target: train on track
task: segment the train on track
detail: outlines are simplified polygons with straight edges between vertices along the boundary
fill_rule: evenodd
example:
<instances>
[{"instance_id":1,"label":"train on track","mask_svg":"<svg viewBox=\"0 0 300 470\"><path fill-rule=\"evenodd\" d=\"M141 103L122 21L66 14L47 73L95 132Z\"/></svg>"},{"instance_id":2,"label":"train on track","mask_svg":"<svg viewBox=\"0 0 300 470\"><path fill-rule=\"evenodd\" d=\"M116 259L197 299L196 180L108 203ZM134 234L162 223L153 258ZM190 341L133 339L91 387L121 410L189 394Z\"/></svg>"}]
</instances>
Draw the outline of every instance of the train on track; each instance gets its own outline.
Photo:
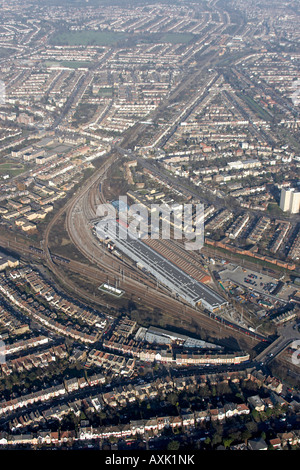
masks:
<instances>
[{"instance_id":1,"label":"train on track","mask_svg":"<svg viewBox=\"0 0 300 470\"><path fill-rule=\"evenodd\" d=\"M207 310L205 310L205 314L206 312L210 317L231 328L237 331L239 331L247 335L252 337L257 340L268 343L269 343L273 342L271 340L259 334L254 331L249 330L229 321L229 320L225 319L222 317L210 312Z\"/></svg>"},{"instance_id":2,"label":"train on track","mask_svg":"<svg viewBox=\"0 0 300 470\"><path fill-rule=\"evenodd\" d=\"M59 255L53 254L50 252L52 259L54 259L60 262L68 264L70 263L70 260Z\"/></svg>"},{"instance_id":3,"label":"train on track","mask_svg":"<svg viewBox=\"0 0 300 470\"><path fill-rule=\"evenodd\" d=\"M271 343L271 340L259 334L254 331L249 330L229 321L220 316L205 309L204 312L211 318L212 318L226 326L232 328L232 329L245 334L257 340L267 343ZM52 259L66 264L70 263L70 260L59 255L53 254L50 252ZM44 251L42 249L32 246L28 247L33 251L42 255L44 255Z\"/></svg>"},{"instance_id":4,"label":"train on track","mask_svg":"<svg viewBox=\"0 0 300 470\"><path fill-rule=\"evenodd\" d=\"M59 255L52 253L49 250L52 259L53 259L60 262L68 264L70 263L70 260ZM29 249L34 252L42 255L42 256L46 253L42 249L32 246L33 245L29 246Z\"/></svg>"},{"instance_id":5,"label":"train on track","mask_svg":"<svg viewBox=\"0 0 300 470\"><path fill-rule=\"evenodd\" d=\"M29 248L30 250L43 255L44 253L45 252L41 249L33 246L29 246Z\"/></svg>"}]
</instances>

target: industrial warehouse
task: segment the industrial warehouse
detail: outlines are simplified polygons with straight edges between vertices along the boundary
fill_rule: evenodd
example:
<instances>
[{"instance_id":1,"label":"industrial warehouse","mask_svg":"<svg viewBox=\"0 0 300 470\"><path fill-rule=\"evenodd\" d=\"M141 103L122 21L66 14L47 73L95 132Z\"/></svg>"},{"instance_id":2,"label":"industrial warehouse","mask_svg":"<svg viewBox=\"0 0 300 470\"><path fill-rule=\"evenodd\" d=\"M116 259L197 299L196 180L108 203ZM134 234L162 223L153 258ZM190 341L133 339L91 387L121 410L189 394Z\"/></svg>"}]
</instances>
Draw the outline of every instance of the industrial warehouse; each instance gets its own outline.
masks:
<instances>
[{"instance_id":1,"label":"industrial warehouse","mask_svg":"<svg viewBox=\"0 0 300 470\"><path fill-rule=\"evenodd\" d=\"M135 237L129 236L127 229L118 223L118 234L115 228L115 220L111 220L106 219L104 224L100 222L95 225L96 234L100 240L110 239L118 249L135 262L140 268L145 270L151 274L160 282L171 290L172 292L185 300L193 306L200 304L211 312L213 312L227 305L227 301L220 295L204 284L198 281L175 265L141 240Z\"/></svg>"},{"instance_id":2,"label":"industrial warehouse","mask_svg":"<svg viewBox=\"0 0 300 470\"><path fill-rule=\"evenodd\" d=\"M138 331L135 336L135 339L153 344L158 344L169 345L175 344L183 346L185 348L214 349L222 349L221 346L198 339L181 334L180 333L152 326L147 328L140 327Z\"/></svg>"}]
</instances>

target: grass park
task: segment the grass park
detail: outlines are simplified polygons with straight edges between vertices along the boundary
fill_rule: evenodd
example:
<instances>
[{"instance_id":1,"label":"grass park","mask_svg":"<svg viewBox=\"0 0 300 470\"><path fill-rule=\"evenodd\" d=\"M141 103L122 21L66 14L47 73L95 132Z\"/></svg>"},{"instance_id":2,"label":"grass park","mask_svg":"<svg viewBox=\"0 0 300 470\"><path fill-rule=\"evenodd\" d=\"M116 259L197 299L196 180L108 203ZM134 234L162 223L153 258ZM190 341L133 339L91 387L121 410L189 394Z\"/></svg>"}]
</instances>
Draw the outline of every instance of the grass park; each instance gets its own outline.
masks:
<instances>
[{"instance_id":1,"label":"grass park","mask_svg":"<svg viewBox=\"0 0 300 470\"><path fill-rule=\"evenodd\" d=\"M9 177L17 176L26 171L25 167L24 165L20 163L10 162L6 162L4 163L0 163L0 178L9 175Z\"/></svg>"},{"instance_id":2,"label":"grass park","mask_svg":"<svg viewBox=\"0 0 300 470\"><path fill-rule=\"evenodd\" d=\"M71 61L57 61L54 60L50 61L45 61L46 68L47 67L59 67L72 69L76 70L77 69L82 69L82 68L86 69L92 66L93 64L92 62L76 61L77 60Z\"/></svg>"},{"instance_id":3,"label":"grass park","mask_svg":"<svg viewBox=\"0 0 300 470\"><path fill-rule=\"evenodd\" d=\"M148 34L133 33L106 31L83 30L81 31L76 31L58 32L52 36L51 41L52 45L67 46L99 46L110 47L120 45L126 47L130 47L130 43L135 46L137 42L153 44L165 43L178 44L186 44L196 37L191 33L166 33L162 34L158 33Z\"/></svg>"},{"instance_id":4,"label":"grass park","mask_svg":"<svg viewBox=\"0 0 300 470\"><path fill-rule=\"evenodd\" d=\"M54 45L77 46L86 46L90 45L97 46L111 46L116 45L119 41L123 41L129 36L124 33L117 33L109 31L104 31L84 30L82 31L69 31L56 34L52 37L51 42Z\"/></svg>"}]
</instances>

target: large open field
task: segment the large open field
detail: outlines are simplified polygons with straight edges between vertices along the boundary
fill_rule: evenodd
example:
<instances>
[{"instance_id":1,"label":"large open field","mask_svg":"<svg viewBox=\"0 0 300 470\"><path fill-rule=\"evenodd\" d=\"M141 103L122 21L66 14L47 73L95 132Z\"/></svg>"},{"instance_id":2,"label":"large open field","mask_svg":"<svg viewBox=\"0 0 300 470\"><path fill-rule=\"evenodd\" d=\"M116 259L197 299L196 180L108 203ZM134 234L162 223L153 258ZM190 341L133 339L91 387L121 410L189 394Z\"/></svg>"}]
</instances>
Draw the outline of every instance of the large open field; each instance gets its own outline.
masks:
<instances>
[{"instance_id":1,"label":"large open field","mask_svg":"<svg viewBox=\"0 0 300 470\"><path fill-rule=\"evenodd\" d=\"M5 58L11 55L15 52L16 52L16 49L5 47L0 47L0 58Z\"/></svg>"},{"instance_id":2,"label":"large open field","mask_svg":"<svg viewBox=\"0 0 300 470\"><path fill-rule=\"evenodd\" d=\"M88 68L92 66L94 64L91 62L75 61L56 61L52 60L54 61L45 61L45 65L48 67L65 67L73 69L86 68Z\"/></svg>"},{"instance_id":3,"label":"large open field","mask_svg":"<svg viewBox=\"0 0 300 470\"><path fill-rule=\"evenodd\" d=\"M109 31L99 31L87 30L85 31L71 31L55 34L51 39L51 43L55 45L62 45L77 46L84 45L105 46L109 46L116 45L120 41L124 41L128 36L124 33L116 33Z\"/></svg>"},{"instance_id":4,"label":"large open field","mask_svg":"<svg viewBox=\"0 0 300 470\"><path fill-rule=\"evenodd\" d=\"M19 163L11 162L6 162L4 163L0 163L0 177L6 175L12 176L16 176L22 173L26 170L23 164Z\"/></svg>"},{"instance_id":5,"label":"large open field","mask_svg":"<svg viewBox=\"0 0 300 470\"><path fill-rule=\"evenodd\" d=\"M54 45L77 46L110 46L123 45L128 47L139 42L154 44L164 43L179 44L185 44L191 41L194 37L194 35L190 33L169 33L161 34L157 33L153 34L149 33L145 34L123 33L119 32L86 30L87 31L75 31L59 32L53 35L50 42Z\"/></svg>"}]
</instances>

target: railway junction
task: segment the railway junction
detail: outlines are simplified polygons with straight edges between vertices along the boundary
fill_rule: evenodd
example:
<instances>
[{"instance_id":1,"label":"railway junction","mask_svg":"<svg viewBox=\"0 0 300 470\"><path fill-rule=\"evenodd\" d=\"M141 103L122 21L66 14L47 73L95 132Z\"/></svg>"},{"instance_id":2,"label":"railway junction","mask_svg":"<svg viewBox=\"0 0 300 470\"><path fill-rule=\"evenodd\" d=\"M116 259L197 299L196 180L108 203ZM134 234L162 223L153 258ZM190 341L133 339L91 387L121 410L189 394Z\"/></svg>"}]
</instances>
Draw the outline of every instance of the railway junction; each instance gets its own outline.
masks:
<instances>
[{"instance_id":1,"label":"railway junction","mask_svg":"<svg viewBox=\"0 0 300 470\"><path fill-rule=\"evenodd\" d=\"M141 239L132 236L128 236L127 229L118 223L118 231L114 230L114 220L112 219L110 224L107 219L105 225L100 222L95 226L96 232L100 240L110 239L117 248L137 264L137 266L153 275L157 280L166 286L174 293L185 300L193 306L200 304L211 312L214 312L227 305L227 300L204 284L198 281L163 256L148 245Z\"/></svg>"}]
</instances>

